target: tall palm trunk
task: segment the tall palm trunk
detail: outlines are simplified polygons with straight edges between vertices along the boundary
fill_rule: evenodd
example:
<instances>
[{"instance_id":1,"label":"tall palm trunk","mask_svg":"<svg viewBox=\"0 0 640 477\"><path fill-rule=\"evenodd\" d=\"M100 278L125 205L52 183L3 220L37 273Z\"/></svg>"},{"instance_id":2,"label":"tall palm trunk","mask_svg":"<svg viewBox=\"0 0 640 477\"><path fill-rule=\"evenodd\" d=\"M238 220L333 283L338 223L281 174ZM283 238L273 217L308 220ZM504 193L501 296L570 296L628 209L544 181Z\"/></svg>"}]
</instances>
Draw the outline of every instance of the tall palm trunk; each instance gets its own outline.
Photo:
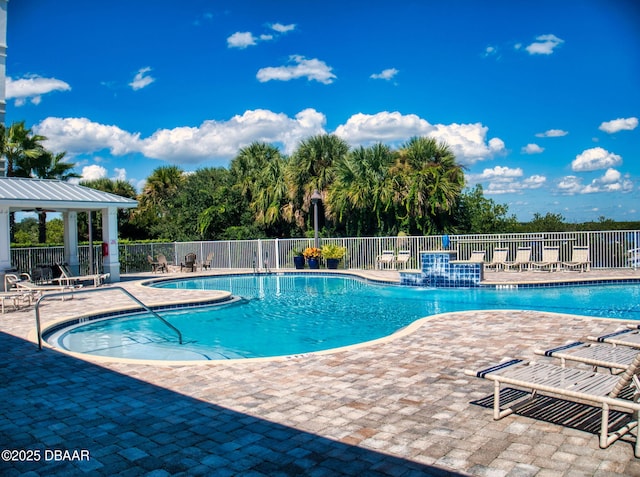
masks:
<instances>
[{"instance_id":1,"label":"tall palm trunk","mask_svg":"<svg viewBox=\"0 0 640 477\"><path fill-rule=\"evenodd\" d=\"M38 240L41 245L47 242L47 238L46 234L47 230L46 221L46 212L40 211L38 214L38 221L39 219L38 228Z\"/></svg>"}]
</instances>

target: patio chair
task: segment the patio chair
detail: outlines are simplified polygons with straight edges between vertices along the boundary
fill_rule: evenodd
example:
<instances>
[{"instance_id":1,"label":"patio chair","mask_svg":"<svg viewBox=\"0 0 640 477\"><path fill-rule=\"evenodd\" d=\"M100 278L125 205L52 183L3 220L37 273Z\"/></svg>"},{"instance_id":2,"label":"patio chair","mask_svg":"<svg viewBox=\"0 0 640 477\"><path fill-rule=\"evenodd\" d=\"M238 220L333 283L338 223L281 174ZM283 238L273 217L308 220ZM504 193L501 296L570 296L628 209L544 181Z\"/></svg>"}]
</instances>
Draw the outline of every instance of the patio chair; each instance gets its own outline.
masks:
<instances>
[{"instance_id":1,"label":"patio chair","mask_svg":"<svg viewBox=\"0 0 640 477\"><path fill-rule=\"evenodd\" d=\"M383 250L381 254L377 256L376 261L376 268L380 269L387 268L395 268L395 254L393 250Z\"/></svg>"},{"instance_id":2,"label":"patio chair","mask_svg":"<svg viewBox=\"0 0 640 477\"><path fill-rule=\"evenodd\" d=\"M635 392L633 400L622 399L619 394L630 385L639 390L640 384L636 375L640 367L640 352L638 352L626 370L618 375L607 374L574 368L565 368L551 364L526 361L515 359L478 371L465 370L465 374L494 381L494 419L498 420L515 412L520 406L535 399L538 392L554 395L564 400L582 404L587 403L601 408L599 446L604 449L636 428L634 455L640 458L640 439L638 439L638 424L640 413L639 393ZM500 408L501 385L509 385L529 391L525 400L517 400L510 403L506 409ZM630 421L616 429L609 429L609 416L611 407L631 413Z\"/></svg>"},{"instance_id":3,"label":"patio chair","mask_svg":"<svg viewBox=\"0 0 640 477\"><path fill-rule=\"evenodd\" d=\"M159 262L155 260L154 260L152 256L151 255L147 255L147 259L150 265L151 265L152 271L154 274L157 270L158 272Z\"/></svg>"},{"instance_id":4,"label":"patio chair","mask_svg":"<svg viewBox=\"0 0 640 477\"><path fill-rule=\"evenodd\" d=\"M567 361L585 364L591 366L595 372L600 368L606 368L610 370L612 374L621 372L628 368L632 363L639 350L628 346L619 346L602 343L587 343L576 341L555 348L544 350L534 350L536 354L559 359L562 367L566 367Z\"/></svg>"},{"instance_id":5,"label":"patio chair","mask_svg":"<svg viewBox=\"0 0 640 477\"><path fill-rule=\"evenodd\" d=\"M496 247L494 249L492 258L491 262L485 263L484 267L485 269L494 268L496 272L500 269L504 269L505 265L507 262L508 252L508 248Z\"/></svg>"},{"instance_id":6,"label":"patio chair","mask_svg":"<svg viewBox=\"0 0 640 477\"><path fill-rule=\"evenodd\" d=\"M531 262L531 247L518 247L515 260L512 262L507 262L504 264L505 270L509 270L517 268L519 272L522 271L523 267L528 268Z\"/></svg>"},{"instance_id":7,"label":"patio chair","mask_svg":"<svg viewBox=\"0 0 640 477\"><path fill-rule=\"evenodd\" d=\"M106 280L110 277L109 273L85 275L74 275L66 264L57 264L58 267L61 273L61 276L52 280L53 282L57 282L61 285L75 285L83 281L93 281L94 287L98 287L104 284Z\"/></svg>"},{"instance_id":8,"label":"patio chair","mask_svg":"<svg viewBox=\"0 0 640 477\"><path fill-rule=\"evenodd\" d=\"M183 263L181 263L181 272L183 269L192 272L196 271L197 267L196 260L197 262L197 257L195 253L188 253L185 257L185 259Z\"/></svg>"},{"instance_id":9,"label":"patio chair","mask_svg":"<svg viewBox=\"0 0 640 477\"><path fill-rule=\"evenodd\" d=\"M168 272L168 263L165 255L163 254L158 254L157 256L157 260L158 264L156 270L166 273Z\"/></svg>"},{"instance_id":10,"label":"patio chair","mask_svg":"<svg viewBox=\"0 0 640 477\"><path fill-rule=\"evenodd\" d=\"M552 271L559 268L560 261L559 260L559 246L544 246L542 252L542 257L541 261L537 262L531 262L530 266L535 270L539 270L540 271L545 270Z\"/></svg>"},{"instance_id":11,"label":"patio chair","mask_svg":"<svg viewBox=\"0 0 640 477\"><path fill-rule=\"evenodd\" d=\"M572 256L571 261L560 263L565 271L580 269L581 272L585 271L589 271L590 267L589 252L589 246L574 246L572 250Z\"/></svg>"},{"instance_id":12,"label":"patio chair","mask_svg":"<svg viewBox=\"0 0 640 477\"><path fill-rule=\"evenodd\" d=\"M210 252L202 263L202 270L209 269L213 268L212 267L212 265L214 254L213 252Z\"/></svg>"},{"instance_id":13,"label":"patio chair","mask_svg":"<svg viewBox=\"0 0 640 477\"><path fill-rule=\"evenodd\" d=\"M398 251L398 253L396 257L395 258L395 262L399 267L402 266L402 268L406 269L411 258L411 254L410 251L406 250L400 250L402 251Z\"/></svg>"}]
</instances>

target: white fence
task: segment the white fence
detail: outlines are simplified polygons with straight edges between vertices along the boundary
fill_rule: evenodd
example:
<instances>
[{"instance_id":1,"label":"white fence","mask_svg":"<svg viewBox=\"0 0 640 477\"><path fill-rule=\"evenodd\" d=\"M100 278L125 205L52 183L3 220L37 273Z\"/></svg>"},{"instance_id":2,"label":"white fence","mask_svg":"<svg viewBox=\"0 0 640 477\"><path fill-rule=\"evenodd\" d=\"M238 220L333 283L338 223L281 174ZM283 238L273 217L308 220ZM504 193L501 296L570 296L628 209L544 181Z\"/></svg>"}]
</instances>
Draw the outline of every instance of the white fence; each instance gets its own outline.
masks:
<instances>
[{"instance_id":1,"label":"white fence","mask_svg":"<svg viewBox=\"0 0 640 477\"><path fill-rule=\"evenodd\" d=\"M625 268L637 266L637 251L640 247L640 230L625 231L565 232L522 234L373 237L351 238L320 238L320 245L334 243L346 247L347 252L339 267L354 269L373 269L376 265L376 258L384 250L409 251L411 256L408 268L417 268L420 251L445 249L457 251L457 259L466 260L474 250L484 250L486 254L485 260L490 261L495 247L506 247L510 249L509 257L515 257L516 247L523 246L532 246L532 261L541 259L543 246L548 245L560 246L560 261L570 261L573 245L588 246L592 268ZM200 263L212 254L211 268L220 269L241 269L276 270L293 268L293 251L313 246L314 239L268 239L250 240L136 244L119 246L121 273L133 273L152 270L146 256L156 257L160 253L166 256L170 264L180 265L187 253L195 253ZM12 249L12 263L19 272L28 272L34 267L50 265L64 261L63 247L46 248L26 248ZM89 273L89 246L81 246L79 253L81 273ZM102 263L101 249L99 243L94 249L95 262Z\"/></svg>"}]
</instances>

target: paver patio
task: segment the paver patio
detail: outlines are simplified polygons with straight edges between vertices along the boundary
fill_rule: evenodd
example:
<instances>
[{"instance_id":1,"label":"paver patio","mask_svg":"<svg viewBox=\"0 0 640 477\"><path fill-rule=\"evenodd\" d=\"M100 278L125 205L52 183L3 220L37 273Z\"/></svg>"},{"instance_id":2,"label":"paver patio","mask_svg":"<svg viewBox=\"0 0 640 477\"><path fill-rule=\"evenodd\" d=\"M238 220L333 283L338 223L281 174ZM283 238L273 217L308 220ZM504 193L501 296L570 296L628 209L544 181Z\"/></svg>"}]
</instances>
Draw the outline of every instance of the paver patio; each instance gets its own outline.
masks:
<instances>
[{"instance_id":1,"label":"paver patio","mask_svg":"<svg viewBox=\"0 0 640 477\"><path fill-rule=\"evenodd\" d=\"M41 451L39 462L0 461L1 475L266 475L378 475L577 476L640 475L640 459L633 458L633 444L626 438L602 450L595 434L517 414L494 422L490 409L471 403L493 393L490 382L465 376L463 369L478 368L508 356L534 358L533 349L618 329L624 322L527 311L485 311L438 315L422 321L389 340L337 352L271 360L222 362L186 365L103 362L91 357L80 359L49 349L39 351L33 341L34 309L0 315L1 383L0 448ZM76 296L73 300L42 302L43 322L119 305L114 291ZM120 284L148 303L179 299L129 282ZM53 450L88 451L88 460L55 461ZM624 270L624 276L640 278L640 271ZM500 281L502 273L491 278Z\"/></svg>"}]
</instances>

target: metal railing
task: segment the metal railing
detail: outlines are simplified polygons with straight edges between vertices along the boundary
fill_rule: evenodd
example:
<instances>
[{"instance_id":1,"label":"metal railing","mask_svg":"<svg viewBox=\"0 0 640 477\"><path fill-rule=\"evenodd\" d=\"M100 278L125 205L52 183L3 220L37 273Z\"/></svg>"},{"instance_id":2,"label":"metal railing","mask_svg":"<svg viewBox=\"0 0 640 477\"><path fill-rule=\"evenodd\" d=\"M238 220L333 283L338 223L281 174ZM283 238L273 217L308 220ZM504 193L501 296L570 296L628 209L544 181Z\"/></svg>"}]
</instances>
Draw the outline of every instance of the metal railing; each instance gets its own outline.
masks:
<instances>
[{"instance_id":1,"label":"metal railing","mask_svg":"<svg viewBox=\"0 0 640 477\"><path fill-rule=\"evenodd\" d=\"M532 260L541 260L544 245L554 245L560 247L560 261L571 261L573 246L588 246L591 268L631 268L634 263L631 251L640 248L640 230L619 231L554 232L517 234L449 235L445 241L442 235L427 236L366 237L348 238L320 238L320 244L337 244L345 247L347 252L339 267L366 270L376 268L376 257L385 250L400 251L409 251L411 257L407 268L417 268L421 251L446 249L457 251L457 259L464 260L470 257L472 251L485 250L485 260L490 261L496 247L509 247L509 257L515 257L517 246L532 246ZM160 253L164 254L170 264L179 266L188 253L195 253L200 264L212 253L211 269L245 269L276 270L293 268L293 251L313 246L314 240L310 238L271 239L132 244L119 244L121 273L128 274L152 270L146 256L156 257ZM12 249L12 263L19 272L29 272L33 267L64 261L64 247ZM88 269L88 246L79 246L80 273ZM101 249L98 245L93 252L99 264L102 260Z\"/></svg>"},{"instance_id":2,"label":"metal railing","mask_svg":"<svg viewBox=\"0 0 640 477\"><path fill-rule=\"evenodd\" d=\"M39 305L43 300L58 297L62 297L70 295L86 293L105 292L112 290L120 291L126 295L143 309L157 318L178 334L179 344L183 344L183 340L182 333L173 325L146 305L140 300L128 291L121 287L117 286L113 286L105 289L75 289L67 291L48 293L41 296L36 303L35 308L36 327L39 349L42 350L42 332Z\"/></svg>"}]
</instances>

